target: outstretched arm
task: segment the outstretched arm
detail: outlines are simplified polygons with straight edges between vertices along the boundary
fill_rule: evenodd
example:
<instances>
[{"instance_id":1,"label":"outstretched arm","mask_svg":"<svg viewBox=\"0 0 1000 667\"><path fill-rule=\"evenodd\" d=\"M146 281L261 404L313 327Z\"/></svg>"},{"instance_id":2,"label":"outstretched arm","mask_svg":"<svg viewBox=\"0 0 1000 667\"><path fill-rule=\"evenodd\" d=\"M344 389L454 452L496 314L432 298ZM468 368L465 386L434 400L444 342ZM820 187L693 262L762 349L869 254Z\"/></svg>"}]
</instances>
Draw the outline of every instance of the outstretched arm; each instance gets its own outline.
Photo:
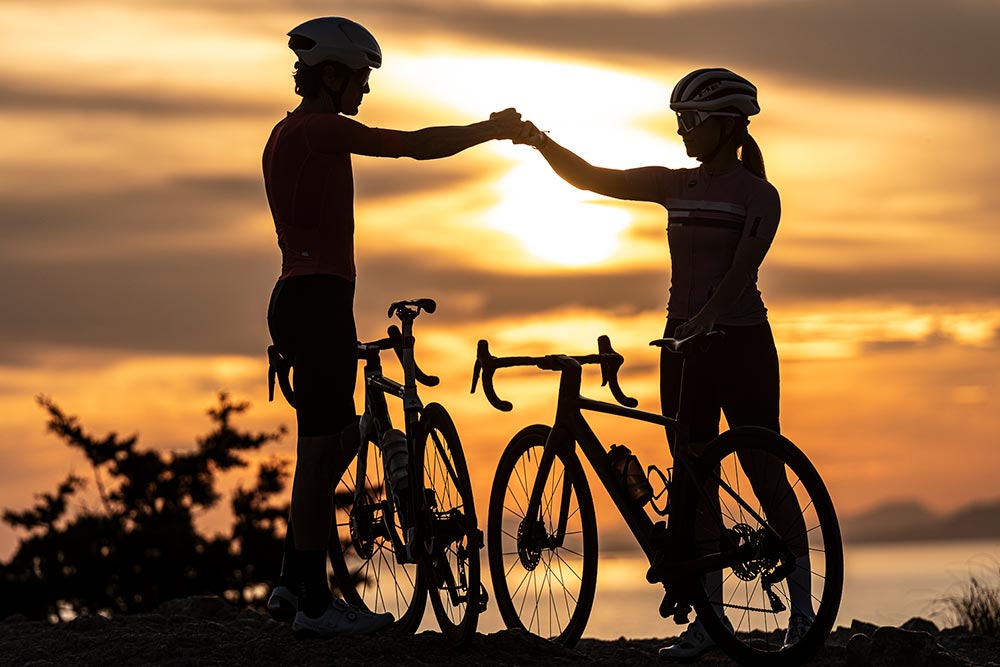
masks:
<instances>
[{"instance_id":1,"label":"outstretched arm","mask_svg":"<svg viewBox=\"0 0 1000 667\"><path fill-rule=\"evenodd\" d=\"M489 120L465 126L430 127L414 131L401 133L402 147L401 156L421 160L437 159L452 156L466 149L494 139L513 139L520 133L522 126L519 113L511 108L503 111L494 113Z\"/></svg>"},{"instance_id":2,"label":"outstretched arm","mask_svg":"<svg viewBox=\"0 0 1000 667\"><path fill-rule=\"evenodd\" d=\"M535 147L559 176L575 187L618 199L645 201L658 201L660 194L647 186L648 181L640 183L628 178L626 171L593 166L585 160L539 131L531 122L525 122L521 134L515 139L515 143L524 143Z\"/></svg>"}]
</instances>

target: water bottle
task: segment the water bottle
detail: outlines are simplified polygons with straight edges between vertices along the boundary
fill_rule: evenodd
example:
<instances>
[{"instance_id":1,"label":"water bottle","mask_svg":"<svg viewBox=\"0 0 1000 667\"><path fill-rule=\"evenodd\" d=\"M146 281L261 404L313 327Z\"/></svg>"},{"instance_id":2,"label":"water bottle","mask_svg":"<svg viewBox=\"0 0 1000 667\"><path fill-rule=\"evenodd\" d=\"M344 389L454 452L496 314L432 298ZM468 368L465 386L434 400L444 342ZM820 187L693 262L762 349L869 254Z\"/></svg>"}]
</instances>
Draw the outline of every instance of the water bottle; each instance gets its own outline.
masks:
<instances>
[{"instance_id":1,"label":"water bottle","mask_svg":"<svg viewBox=\"0 0 1000 667\"><path fill-rule=\"evenodd\" d=\"M381 447L386 478L391 489L397 494L408 487L408 454L406 437L399 429L389 429L383 436Z\"/></svg>"},{"instance_id":2,"label":"water bottle","mask_svg":"<svg viewBox=\"0 0 1000 667\"><path fill-rule=\"evenodd\" d=\"M626 491L631 499L641 506L649 502L653 495L653 490L637 458L626 446L613 444L608 453L610 463L616 474L620 484Z\"/></svg>"}]
</instances>

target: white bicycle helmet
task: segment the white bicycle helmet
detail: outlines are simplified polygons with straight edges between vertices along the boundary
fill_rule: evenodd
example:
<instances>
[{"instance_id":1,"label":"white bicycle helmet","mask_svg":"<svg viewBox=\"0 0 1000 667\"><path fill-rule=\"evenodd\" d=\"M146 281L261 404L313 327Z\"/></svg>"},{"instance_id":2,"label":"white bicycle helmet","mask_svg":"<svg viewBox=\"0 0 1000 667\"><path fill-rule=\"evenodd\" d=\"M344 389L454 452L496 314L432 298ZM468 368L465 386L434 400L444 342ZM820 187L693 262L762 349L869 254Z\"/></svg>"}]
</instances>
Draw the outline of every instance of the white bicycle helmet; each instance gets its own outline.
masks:
<instances>
[{"instance_id":1,"label":"white bicycle helmet","mask_svg":"<svg viewBox=\"0 0 1000 667\"><path fill-rule=\"evenodd\" d=\"M365 28L356 22L340 17L322 17L309 20L288 32L289 46L305 65L313 66L326 61L341 63L353 70L359 70L366 67L375 69L381 67L382 57L380 47L373 35Z\"/></svg>"},{"instance_id":2,"label":"white bicycle helmet","mask_svg":"<svg viewBox=\"0 0 1000 667\"><path fill-rule=\"evenodd\" d=\"M677 83L672 92L669 107L676 112L687 111L698 111L706 115L740 115L748 117L760 113L760 107L757 100L757 89L751 82L725 68L702 68L689 73Z\"/></svg>"}]
</instances>

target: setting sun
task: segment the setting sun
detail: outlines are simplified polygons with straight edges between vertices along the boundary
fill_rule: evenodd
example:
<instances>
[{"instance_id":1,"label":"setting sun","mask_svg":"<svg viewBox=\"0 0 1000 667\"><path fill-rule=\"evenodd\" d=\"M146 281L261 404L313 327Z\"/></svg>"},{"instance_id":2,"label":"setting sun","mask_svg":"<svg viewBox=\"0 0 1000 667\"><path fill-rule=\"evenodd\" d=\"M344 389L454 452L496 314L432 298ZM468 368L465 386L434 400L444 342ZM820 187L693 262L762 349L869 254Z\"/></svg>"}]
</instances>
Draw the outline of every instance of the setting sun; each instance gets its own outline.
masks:
<instances>
[{"instance_id":1,"label":"setting sun","mask_svg":"<svg viewBox=\"0 0 1000 667\"><path fill-rule=\"evenodd\" d=\"M529 253L537 258L560 265L577 266L599 263L609 258L619 246L618 234L629 225L629 214L622 210L593 204L594 195L577 190L548 176L548 168L541 159L515 167L496 187L502 194L502 200L486 214L486 223L492 227L515 236Z\"/></svg>"}]
</instances>

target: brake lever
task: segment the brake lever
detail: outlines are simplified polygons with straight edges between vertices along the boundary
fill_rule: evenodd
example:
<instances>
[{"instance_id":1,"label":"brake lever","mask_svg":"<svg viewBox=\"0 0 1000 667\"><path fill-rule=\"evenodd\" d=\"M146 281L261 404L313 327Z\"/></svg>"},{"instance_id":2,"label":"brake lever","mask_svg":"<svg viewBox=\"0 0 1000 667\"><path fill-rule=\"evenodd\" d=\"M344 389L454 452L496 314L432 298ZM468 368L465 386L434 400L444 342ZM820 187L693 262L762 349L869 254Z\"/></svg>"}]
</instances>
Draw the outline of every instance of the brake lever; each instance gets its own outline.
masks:
<instances>
[{"instance_id":1,"label":"brake lever","mask_svg":"<svg viewBox=\"0 0 1000 667\"><path fill-rule=\"evenodd\" d=\"M478 342L477 351L477 358L474 366L472 386L470 393L474 394L481 374L483 391L491 405L496 409L509 413L513 407L512 403L499 398L495 391L493 383L493 377L496 369L489 362L495 359L488 351L488 340L482 339Z\"/></svg>"},{"instance_id":2,"label":"brake lever","mask_svg":"<svg viewBox=\"0 0 1000 667\"><path fill-rule=\"evenodd\" d=\"M401 365L403 364L403 336L401 331L397 325L393 324L387 330L388 336L395 354ZM414 358L413 365L416 380L428 387L432 387L437 386L440 382L440 378L436 376L428 375L421 370Z\"/></svg>"},{"instance_id":3,"label":"brake lever","mask_svg":"<svg viewBox=\"0 0 1000 667\"><path fill-rule=\"evenodd\" d=\"M638 400L625 395L618 382L618 373L624 361L623 357L612 348L609 336L601 335L598 339L598 349L600 354L613 356L613 360L601 360L602 386L608 386L617 402L626 407L634 408L638 406Z\"/></svg>"}]
</instances>

